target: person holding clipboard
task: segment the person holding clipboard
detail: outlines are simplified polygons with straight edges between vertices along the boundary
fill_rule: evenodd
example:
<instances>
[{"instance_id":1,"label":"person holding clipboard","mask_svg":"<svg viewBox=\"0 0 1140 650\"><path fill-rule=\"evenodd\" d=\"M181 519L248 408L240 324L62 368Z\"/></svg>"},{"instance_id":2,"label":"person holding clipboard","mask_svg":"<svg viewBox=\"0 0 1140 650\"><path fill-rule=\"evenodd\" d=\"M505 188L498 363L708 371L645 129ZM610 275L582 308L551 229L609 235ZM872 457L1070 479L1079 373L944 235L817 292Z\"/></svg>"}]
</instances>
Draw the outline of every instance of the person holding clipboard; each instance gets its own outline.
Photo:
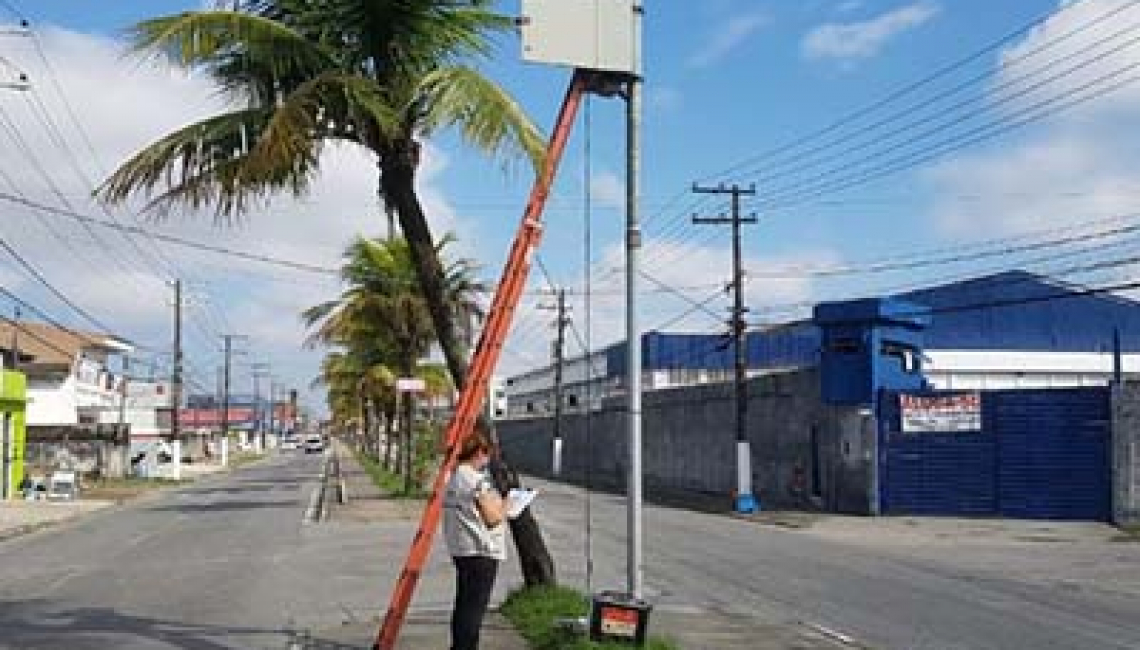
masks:
<instances>
[{"instance_id":1,"label":"person holding clipboard","mask_svg":"<svg viewBox=\"0 0 1140 650\"><path fill-rule=\"evenodd\" d=\"M458 463L447 484L444 505L444 534L447 547L456 568L456 590L451 622L452 650L477 650L482 622L490 599L499 565L506 558L505 519L516 517L533 499L536 493L530 490L512 490L505 501L494 486L487 472L492 449L483 427L478 425L474 433L462 443L457 457Z\"/></svg>"}]
</instances>

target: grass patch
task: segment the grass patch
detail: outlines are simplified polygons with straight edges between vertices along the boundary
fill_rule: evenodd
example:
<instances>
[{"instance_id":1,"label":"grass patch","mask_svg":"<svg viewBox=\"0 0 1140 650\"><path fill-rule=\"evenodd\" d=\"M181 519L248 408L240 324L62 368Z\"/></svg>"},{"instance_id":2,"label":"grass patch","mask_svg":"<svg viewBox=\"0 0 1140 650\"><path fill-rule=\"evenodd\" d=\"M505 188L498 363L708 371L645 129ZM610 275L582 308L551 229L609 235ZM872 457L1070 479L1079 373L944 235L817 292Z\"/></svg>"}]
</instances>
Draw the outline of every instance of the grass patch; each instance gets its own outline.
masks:
<instances>
[{"instance_id":1,"label":"grass patch","mask_svg":"<svg viewBox=\"0 0 1140 650\"><path fill-rule=\"evenodd\" d=\"M582 593L564 586L525 588L514 590L503 603L501 610L534 650L629 650L631 645L611 642L597 643L572 635L555 627L555 621L562 618L582 617L588 613L589 603ZM650 650L678 650L678 646L671 640L653 636L644 647Z\"/></svg>"},{"instance_id":2,"label":"grass patch","mask_svg":"<svg viewBox=\"0 0 1140 650\"><path fill-rule=\"evenodd\" d=\"M266 457L264 453L253 451L240 451L229 456L227 465L231 468L236 468L253 463Z\"/></svg>"},{"instance_id":3,"label":"grass patch","mask_svg":"<svg viewBox=\"0 0 1140 650\"><path fill-rule=\"evenodd\" d=\"M421 488L414 487L411 492L406 491L403 476L384 469L379 462L360 450L356 449L354 455L359 463L369 475L375 485L388 496L398 498L419 499L429 495Z\"/></svg>"},{"instance_id":4,"label":"grass patch","mask_svg":"<svg viewBox=\"0 0 1140 650\"><path fill-rule=\"evenodd\" d=\"M1120 526L1119 529L1120 534L1112 538L1111 541L1118 542L1135 542L1140 543L1140 524L1127 524L1129 525Z\"/></svg>"}]
</instances>

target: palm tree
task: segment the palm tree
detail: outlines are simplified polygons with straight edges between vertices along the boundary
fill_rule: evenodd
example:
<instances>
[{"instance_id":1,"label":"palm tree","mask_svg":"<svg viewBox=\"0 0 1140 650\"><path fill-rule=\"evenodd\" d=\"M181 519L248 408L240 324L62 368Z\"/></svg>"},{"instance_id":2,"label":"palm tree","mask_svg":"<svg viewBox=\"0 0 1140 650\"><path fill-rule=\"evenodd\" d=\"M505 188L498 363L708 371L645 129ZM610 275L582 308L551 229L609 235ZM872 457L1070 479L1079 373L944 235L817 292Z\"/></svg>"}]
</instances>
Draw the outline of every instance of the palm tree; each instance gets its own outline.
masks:
<instances>
[{"instance_id":1,"label":"palm tree","mask_svg":"<svg viewBox=\"0 0 1140 650\"><path fill-rule=\"evenodd\" d=\"M433 390L449 390L450 383L441 387L440 368L420 361L427 353L433 338L433 330L425 299L417 284L406 241L398 238L381 241L359 238L346 249L342 277L346 287L339 298L313 307L303 313L304 320L315 329L311 341L344 346L355 358L361 384L384 387L391 393L386 404L395 405L395 394L391 390L394 377L388 366L404 377L420 376L430 380ZM444 289L450 311L477 310L477 303L471 294L475 285L463 270L463 263L452 263L448 268L455 270L447 275L451 283ZM400 466L405 478L405 491L412 491L414 434L413 417L415 409L413 395L407 394L401 401L403 408L401 423L403 457ZM389 466L389 452L385 449L385 467ZM445 237L441 246L451 241L451 237ZM388 416L389 430L393 418Z\"/></svg>"},{"instance_id":2,"label":"palm tree","mask_svg":"<svg viewBox=\"0 0 1140 650\"><path fill-rule=\"evenodd\" d=\"M165 54L181 66L204 71L223 89L241 101L232 110L171 132L125 161L99 189L104 201L119 203L140 192L149 199L148 208L163 214L174 208L214 208L219 218L239 217L260 200L282 191L304 196L318 172L323 145L334 140L358 145L374 156L379 170L378 188L388 211L397 214L447 367L459 388L467 379L467 351L445 297L446 274L414 185L420 153L419 139L453 126L473 146L509 161L523 155L536 165L542 159L542 139L536 127L507 92L464 63L488 56L491 36L514 29L511 18L491 11L492 0L233 0L217 10L188 12L138 22L129 35L137 51ZM528 584L553 582L553 565L530 512L511 522Z\"/></svg>"}]
</instances>

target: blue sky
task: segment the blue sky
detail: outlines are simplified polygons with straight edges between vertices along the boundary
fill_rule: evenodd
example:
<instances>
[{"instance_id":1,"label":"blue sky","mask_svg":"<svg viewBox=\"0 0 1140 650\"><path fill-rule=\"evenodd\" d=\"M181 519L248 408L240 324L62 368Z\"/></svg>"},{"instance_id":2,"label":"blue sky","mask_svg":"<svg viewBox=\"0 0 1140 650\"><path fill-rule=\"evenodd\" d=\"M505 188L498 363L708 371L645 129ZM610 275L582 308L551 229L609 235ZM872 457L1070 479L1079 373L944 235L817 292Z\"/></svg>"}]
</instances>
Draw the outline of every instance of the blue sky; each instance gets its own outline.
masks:
<instances>
[{"instance_id":1,"label":"blue sky","mask_svg":"<svg viewBox=\"0 0 1140 650\"><path fill-rule=\"evenodd\" d=\"M1131 184L1137 91L1129 85L1095 100L870 182L847 184L933 144L963 139L998 120L1016 121L1043 101L1109 84L1140 59L1140 51L1123 33L1140 22L1140 10L1123 8L1121 0L1085 0L1055 14L1050 20L846 125L776 156L759 155L809 135L965 57L1059 6L1057 0L990 2L982 0L709 0L702 2L647 2L645 32L644 213L647 221L646 273L687 297L672 296L647 279L642 321L647 329L680 318L669 329L716 331L727 298L712 298L706 311L690 309L692 302L712 297L731 270L727 232L685 223L691 211L715 215L727 202L685 194L692 181L757 183L759 224L747 228L748 297L755 321L777 323L804 315L799 302L860 296L1017 266L1060 272L1081 260L1115 258L1130 243L1095 234L1136 205L1137 186ZM159 133L217 108L204 83L110 55L124 26L147 15L195 8L202 3L158 0L93 3L76 0L15 1L34 25L106 168ZM594 340L607 343L621 332L619 278L624 107L618 100L593 99L590 104L590 180L586 182L586 131L579 121L549 212L542 255L556 282L580 290L583 281L583 188L592 187L595 267ZM211 385L218 354L211 338L224 327L251 334L251 357L270 360L289 383L301 386L315 373L316 353L298 349L302 333L290 311L336 291L335 282L166 249L168 256L197 275L202 331L191 342L200 382ZM234 228L216 229L205 219L177 219L149 226L157 231L333 266L340 248L354 231L380 234L368 161L346 152L334 152L323 187L307 202L279 202ZM461 252L482 262L486 278L496 278L530 183L523 168L509 174L446 134L432 141L420 188L437 227L458 233ZM76 281L63 260L29 254L81 303L141 340L162 342L165 324L157 297L127 301ZM496 59L484 66L545 127L553 118L570 72L521 62L517 38L504 38ZM542 298L532 294L523 306L502 366L508 373L547 359L550 314L536 309ZM74 318L18 273L8 271L4 283L63 319ZM956 256L969 259L889 271L866 271L866 262L922 254L921 260ZM1047 240L1062 230L1114 248L1046 258L1066 250ZM19 69L35 68L35 51L11 38L0 41L0 56ZM995 255L994 240L1047 242L1022 254ZM1128 268L1114 265L1110 274L1064 278L1091 283L1110 281ZM45 88L43 101L62 123L64 106ZM52 197L29 176L23 186L29 195ZM4 169L20 180L23 167L5 155ZM33 236L25 219L5 237ZM839 273L808 278L800 272L809 267ZM585 308L579 295L572 300L579 324ZM140 294L162 289L144 277ZM505 13L518 14L516 0L501 4ZM94 245L78 232L70 237L82 246ZM534 291L547 284L536 272Z\"/></svg>"}]
</instances>

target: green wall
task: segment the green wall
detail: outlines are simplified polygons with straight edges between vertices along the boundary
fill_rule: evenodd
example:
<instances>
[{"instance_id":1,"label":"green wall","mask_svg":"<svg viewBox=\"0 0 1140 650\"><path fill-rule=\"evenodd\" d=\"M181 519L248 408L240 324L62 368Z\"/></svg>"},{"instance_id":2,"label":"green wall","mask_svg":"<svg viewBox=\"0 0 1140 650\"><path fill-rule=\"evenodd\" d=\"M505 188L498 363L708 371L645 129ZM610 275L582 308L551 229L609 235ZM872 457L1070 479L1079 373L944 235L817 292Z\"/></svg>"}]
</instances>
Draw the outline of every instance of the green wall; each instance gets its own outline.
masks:
<instances>
[{"instance_id":1,"label":"green wall","mask_svg":"<svg viewBox=\"0 0 1140 650\"><path fill-rule=\"evenodd\" d=\"M24 477L26 441L26 380L24 374L13 371L1 371L0 376L0 426L3 426L3 420L10 418L8 449L0 451L10 459L11 467L8 477L0 476L0 483L7 477L9 482L6 492L10 497L16 495L18 486Z\"/></svg>"}]
</instances>

